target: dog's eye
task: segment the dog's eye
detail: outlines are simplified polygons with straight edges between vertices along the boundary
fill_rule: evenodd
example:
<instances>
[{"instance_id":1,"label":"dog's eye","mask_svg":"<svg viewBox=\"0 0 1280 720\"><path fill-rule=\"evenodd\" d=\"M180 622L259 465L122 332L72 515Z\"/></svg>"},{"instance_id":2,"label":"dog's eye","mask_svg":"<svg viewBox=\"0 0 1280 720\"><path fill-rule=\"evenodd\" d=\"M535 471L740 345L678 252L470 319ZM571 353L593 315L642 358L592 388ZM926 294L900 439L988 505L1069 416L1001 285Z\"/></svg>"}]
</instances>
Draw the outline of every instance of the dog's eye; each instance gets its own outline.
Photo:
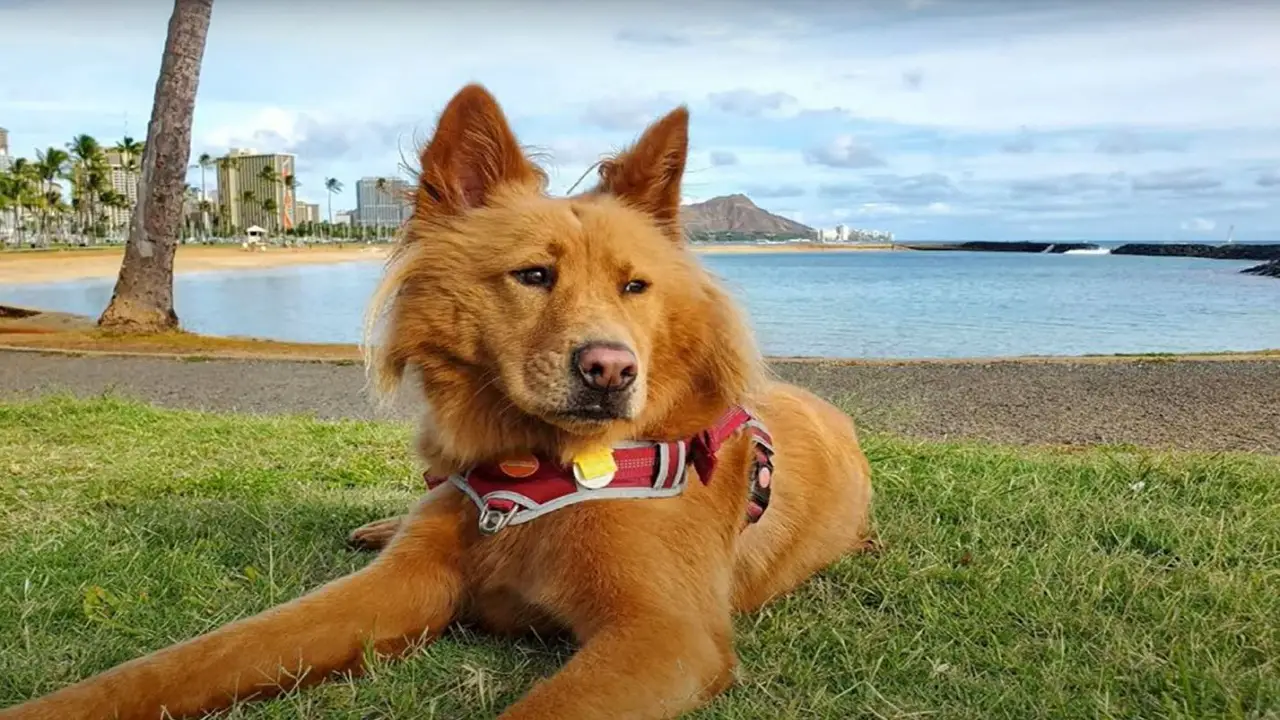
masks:
<instances>
[{"instance_id":1,"label":"dog's eye","mask_svg":"<svg viewBox=\"0 0 1280 720\"><path fill-rule=\"evenodd\" d=\"M623 294L639 294L645 292L648 288L650 284L644 280L636 279L630 281L623 286Z\"/></svg>"},{"instance_id":2,"label":"dog's eye","mask_svg":"<svg viewBox=\"0 0 1280 720\"><path fill-rule=\"evenodd\" d=\"M549 288L554 284L554 274L551 268L538 266L526 268L514 271L511 274L517 281L526 286Z\"/></svg>"}]
</instances>

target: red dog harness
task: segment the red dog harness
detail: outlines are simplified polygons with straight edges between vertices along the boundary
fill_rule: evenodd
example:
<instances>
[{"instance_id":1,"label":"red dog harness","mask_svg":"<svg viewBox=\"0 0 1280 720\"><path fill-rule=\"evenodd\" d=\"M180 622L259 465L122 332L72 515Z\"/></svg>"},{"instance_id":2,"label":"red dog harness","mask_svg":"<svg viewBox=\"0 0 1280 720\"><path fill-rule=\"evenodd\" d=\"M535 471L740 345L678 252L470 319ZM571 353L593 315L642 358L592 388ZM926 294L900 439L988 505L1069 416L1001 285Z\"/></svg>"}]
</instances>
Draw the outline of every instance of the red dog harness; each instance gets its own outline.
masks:
<instances>
[{"instance_id":1,"label":"red dog harness","mask_svg":"<svg viewBox=\"0 0 1280 720\"><path fill-rule=\"evenodd\" d=\"M663 498L679 495L686 485L688 465L692 462L703 484L710 482L719 448L739 430L746 428L752 438L755 454L750 477L748 522L757 522L768 506L771 488L773 445L768 430L745 409L734 406L710 428L688 439L670 442L626 442L614 446L611 454L617 470L605 486L597 488L586 487L576 479L573 468L540 456L534 456L480 465L462 473L446 476L423 475L431 490L448 481L464 492L480 509L479 528L485 534L496 533L508 525L521 524L566 506L589 500L609 499Z\"/></svg>"}]
</instances>

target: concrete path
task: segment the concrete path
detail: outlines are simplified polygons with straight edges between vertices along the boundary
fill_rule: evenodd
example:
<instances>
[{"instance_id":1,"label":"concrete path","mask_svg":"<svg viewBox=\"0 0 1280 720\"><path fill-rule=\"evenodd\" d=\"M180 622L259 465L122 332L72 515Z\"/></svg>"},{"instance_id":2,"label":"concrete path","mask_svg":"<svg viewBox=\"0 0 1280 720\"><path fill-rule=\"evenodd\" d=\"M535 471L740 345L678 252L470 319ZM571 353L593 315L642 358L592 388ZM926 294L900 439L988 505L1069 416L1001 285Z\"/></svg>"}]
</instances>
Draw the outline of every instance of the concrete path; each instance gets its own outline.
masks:
<instances>
[{"instance_id":1,"label":"concrete path","mask_svg":"<svg viewBox=\"0 0 1280 720\"><path fill-rule=\"evenodd\" d=\"M863 427L896 432L927 439L975 438L1001 442L1039 444L1133 443L1138 445L1205 450L1243 450L1280 454L1280 360L1220 361L917 363L893 365L846 365L782 362L774 365L779 375L844 404ZM379 413L365 394L363 368L357 365L233 360L189 361L139 357L83 357L0 350L0 402L61 391L87 397L111 392L168 407L256 413L302 413L324 418L412 418L411 406L404 404Z\"/></svg>"}]
</instances>

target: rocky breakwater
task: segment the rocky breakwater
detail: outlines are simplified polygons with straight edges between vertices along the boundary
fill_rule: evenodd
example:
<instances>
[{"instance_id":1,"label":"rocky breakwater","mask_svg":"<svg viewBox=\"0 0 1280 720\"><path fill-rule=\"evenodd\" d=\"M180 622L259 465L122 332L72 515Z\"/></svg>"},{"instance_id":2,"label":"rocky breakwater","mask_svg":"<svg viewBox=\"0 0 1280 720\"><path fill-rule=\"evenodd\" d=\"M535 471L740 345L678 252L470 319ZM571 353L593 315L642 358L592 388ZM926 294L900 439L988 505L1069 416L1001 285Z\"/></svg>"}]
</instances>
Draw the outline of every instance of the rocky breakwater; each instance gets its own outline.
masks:
<instances>
[{"instance_id":1,"label":"rocky breakwater","mask_svg":"<svg viewBox=\"0 0 1280 720\"><path fill-rule=\"evenodd\" d=\"M1241 273L1280 278L1280 243L1266 244L1233 244L1221 245L1154 243L1135 243L1121 246L1112 251L1112 255L1133 255L1179 257L1190 257L1210 259L1266 261L1262 264L1245 269Z\"/></svg>"},{"instance_id":2,"label":"rocky breakwater","mask_svg":"<svg viewBox=\"0 0 1280 720\"><path fill-rule=\"evenodd\" d=\"M1276 278L1280 279L1280 260L1272 260L1272 261L1248 268L1241 271L1242 273Z\"/></svg>"},{"instance_id":3,"label":"rocky breakwater","mask_svg":"<svg viewBox=\"0 0 1280 720\"><path fill-rule=\"evenodd\" d=\"M1112 255L1129 255L1203 258L1208 259L1268 261L1280 260L1280 244L1237 244L1217 245L1195 244L1153 243L1132 243L1119 246L1112 251Z\"/></svg>"},{"instance_id":4,"label":"rocky breakwater","mask_svg":"<svg viewBox=\"0 0 1280 720\"><path fill-rule=\"evenodd\" d=\"M1095 250L1099 247L1093 243L1065 242L1054 243L1038 242L971 241L960 243L930 243L924 244L898 243L899 247L913 250L936 251L1016 252L1021 253L1038 253L1061 254L1071 250Z\"/></svg>"}]
</instances>

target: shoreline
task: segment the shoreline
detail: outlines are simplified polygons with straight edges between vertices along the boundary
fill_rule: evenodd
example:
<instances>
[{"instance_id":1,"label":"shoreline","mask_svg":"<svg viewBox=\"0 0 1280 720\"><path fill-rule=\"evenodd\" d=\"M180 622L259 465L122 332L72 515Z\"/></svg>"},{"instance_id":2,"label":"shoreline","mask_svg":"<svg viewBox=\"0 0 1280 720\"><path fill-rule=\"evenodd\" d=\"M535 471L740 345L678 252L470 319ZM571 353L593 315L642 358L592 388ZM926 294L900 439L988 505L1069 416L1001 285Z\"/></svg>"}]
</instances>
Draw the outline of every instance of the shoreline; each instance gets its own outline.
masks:
<instances>
[{"instance_id":1,"label":"shoreline","mask_svg":"<svg viewBox=\"0 0 1280 720\"><path fill-rule=\"evenodd\" d=\"M94 318L59 312L49 312L0 304L0 351L25 352L76 356L165 358L183 360L251 360L313 362L347 364L364 361L360 346L353 343L306 343L240 336L209 336L183 331L141 336L115 335L98 329ZM765 357L766 362L816 366L869 367L947 365L987 366L1012 364L1017 365L1206 362L1280 362L1280 348L1259 348L1254 350L1187 353L1127 353L1106 354L871 358L774 355Z\"/></svg>"},{"instance_id":2,"label":"shoreline","mask_svg":"<svg viewBox=\"0 0 1280 720\"><path fill-rule=\"evenodd\" d=\"M175 276L203 272L219 272L267 269L296 266L385 260L392 244L343 243L342 247L323 245L295 248L273 247L260 251L247 251L236 245L180 245L175 256ZM118 274L124 251L123 246L89 248L74 247L0 252L0 285L39 284L115 278ZM825 245L817 243L797 243L785 245L709 244L692 245L691 250L698 255L766 254L789 252L862 252L891 250L891 245Z\"/></svg>"}]
</instances>

